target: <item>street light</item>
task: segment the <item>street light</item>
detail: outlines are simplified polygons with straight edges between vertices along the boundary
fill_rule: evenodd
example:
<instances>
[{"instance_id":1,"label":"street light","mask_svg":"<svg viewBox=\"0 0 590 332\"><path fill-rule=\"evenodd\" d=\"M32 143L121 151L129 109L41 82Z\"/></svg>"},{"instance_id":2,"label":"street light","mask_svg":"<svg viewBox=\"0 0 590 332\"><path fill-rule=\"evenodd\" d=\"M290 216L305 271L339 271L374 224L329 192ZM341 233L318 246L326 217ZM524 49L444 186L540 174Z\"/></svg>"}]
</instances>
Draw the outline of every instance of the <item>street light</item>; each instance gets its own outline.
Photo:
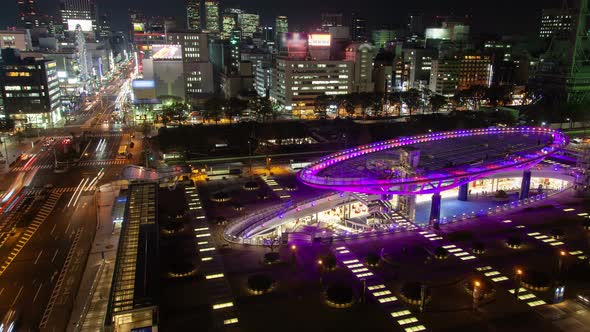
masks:
<instances>
[{"instance_id":1,"label":"street light","mask_svg":"<svg viewBox=\"0 0 590 332\"><path fill-rule=\"evenodd\" d=\"M319 259L317 262L318 266L319 276L320 285L322 284L323 274L323 263L322 259Z\"/></svg>"},{"instance_id":2,"label":"street light","mask_svg":"<svg viewBox=\"0 0 590 332\"><path fill-rule=\"evenodd\" d=\"M558 260L558 277L561 277L563 268L564 260L567 254L566 251L562 250L559 251Z\"/></svg>"},{"instance_id":3,"label":"street light","mask_svg":"<svg viewBox=\"0 0 590 332\"><path fill-rule=\"evenodd\" d=\"M475 280L473 286L473 311L477 311L478 307L479 297L481 284L479 281Z\"/></svg>"},{"instance_id":4,"label":"street light","mask_svg":"<svg viewBox=\"0 0 590 332\"><path fill-rule=\"evenodd\" d=\"M290 248L292 253L292 263L294 264L296 261L296 253L297 247L294 243Z\"/></svg>"},{"instance_id":5,"label":"street light","mask_svg":"<svg viewBox=\"0 0 590 332\"><path fill-rule=\"evenodd\" d=\"M517 268L515 272L515 285L516 283L515 294L516 299L518 302L519 296L519 292L521 285L521 281L523 272L522 269L518 268Z\"/></svg>"}]
</instances>

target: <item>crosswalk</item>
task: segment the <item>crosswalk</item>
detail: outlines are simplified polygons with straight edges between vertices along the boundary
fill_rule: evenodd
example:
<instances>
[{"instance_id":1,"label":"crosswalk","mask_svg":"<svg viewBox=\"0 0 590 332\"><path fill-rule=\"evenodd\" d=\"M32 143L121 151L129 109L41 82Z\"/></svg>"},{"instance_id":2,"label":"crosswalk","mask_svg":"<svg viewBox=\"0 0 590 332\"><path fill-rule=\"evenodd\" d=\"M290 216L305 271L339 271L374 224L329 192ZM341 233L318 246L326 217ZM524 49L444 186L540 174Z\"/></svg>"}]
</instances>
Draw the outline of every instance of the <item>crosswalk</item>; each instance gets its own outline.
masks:
<instances>
[{"instance_id":1,"label":"crosswalk","mask_svg":"<svg viewBox=\"0 0 590 332\"><path fill-rule=\"evenodd\" d=\"M268 177L262 177L265 182L270 188L272 190L278 195L281 200L287 200L291 198L291 195L281 186L272 178Z\"/></svg>"},{"instance_id":2,"label":"crosswalk","mask_svg":"<svg viewBox=\"0 0 590 332\"><path fill-rule=\"evenodd\" d=\"M113 137L120 137L124 134L120 133L96 133L92 134L88 134L85 136L90 137L98 137L102 138Z\"/></svg>"},{"instance_id":3,"label":"crosswalk","mask_svg":"<svg viewBox=\"0 0 590 332\"><path fill-rule=\"evenodd\" d=\"M58 187L50 189L49 192L62 194L63 193L70 193L76 191L77 186L71 186L69 187ZM36 189L31 189L27 190L26 194L32 196L44 193L44 189L38 188ZM89 188L85 188L84 191L94 191L96 188L95 184Z\"/></svg>"},{"instance_id":4,"label":"crosswalk","mask_svg":"<svg viewBox=\"0 0 590 332\"><path fill-rule=\"evenodd\" d=\"M98 160L82 161L78 162L77 166L83 167L90 166L101 166L120 165L127 164L129 160L123 159L111 159L107 160Z\"/></svg>"},{"instance_id":5,"label":"crosswalk","mask_svg":"<svg viewBox=\"0 0 590 332\"><path fill-rule=\"evenodd\" d=\"M54 166L52 164L49 164L45 165L38 165L30 166L24 167L26 166L15 167L10 169L10 172L17 172L31 170L46 169L50 169Z\"/></svg>"},{"instance_id":6,"label":"crosswalk","mask_svg":"<svg viewBox=\"0 0 590 332\"><path fill-rule=\"evenodd\" d=\"M509 278L500 272L489 265L482 266L476 267L476 271L483 274L486 278L499 285L504 284L504 286L508 288L509 293L516 295L518 295L518 300L525 302L528 306L533 307L546 304L544 300L539 299L536 295L529 290L520 286L520 285L513 286L513 281ZM518 286L518 294L515 294L517 290Z\"/></svg>"},{"instance_id":7,"label":"crosswalk","mask_svg":"<svg viewBox=\"0 0 590 332\"><path fill-rule=\"evenodd\" d=\"M41 225L53 210L55 206L61 197L61 193L52 193L49 197L44 203L39 211L33 220L29 225L20 238L18 242L7 257L3 264L0 267L0 275L2 275L14 260L23 248Z\"/></svg>"}]
</instances>

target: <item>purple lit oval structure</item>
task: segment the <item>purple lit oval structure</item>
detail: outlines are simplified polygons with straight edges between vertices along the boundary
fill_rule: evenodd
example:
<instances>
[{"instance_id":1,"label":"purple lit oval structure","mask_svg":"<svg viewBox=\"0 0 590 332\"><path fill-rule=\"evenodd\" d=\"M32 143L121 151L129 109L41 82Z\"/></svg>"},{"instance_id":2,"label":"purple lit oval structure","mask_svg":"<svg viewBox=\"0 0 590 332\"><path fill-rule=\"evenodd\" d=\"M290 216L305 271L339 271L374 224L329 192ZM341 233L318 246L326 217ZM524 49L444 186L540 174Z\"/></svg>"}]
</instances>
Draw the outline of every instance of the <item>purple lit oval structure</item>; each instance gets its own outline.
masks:
<instances>
[{"instance_id":1,"label":"purple lit oval structure","mask_svg":"<svg viewBox=\"0 0 590 332\"><path fill-rule=\"evenodd\" d=\"M560 150L568 144L568 138L560 131L541 127L509 127L451 131L398 138L357 147L329 155L306 167L298 173L300 181L310 186L341 191L359 192L370 194L389 194L406 195L434 193L450 189L471 181L496 173L530 168L548 156ZM409 173L399 164L400 155L403 151L420 150L418 166Z\"/></svg>"}]
</instances>

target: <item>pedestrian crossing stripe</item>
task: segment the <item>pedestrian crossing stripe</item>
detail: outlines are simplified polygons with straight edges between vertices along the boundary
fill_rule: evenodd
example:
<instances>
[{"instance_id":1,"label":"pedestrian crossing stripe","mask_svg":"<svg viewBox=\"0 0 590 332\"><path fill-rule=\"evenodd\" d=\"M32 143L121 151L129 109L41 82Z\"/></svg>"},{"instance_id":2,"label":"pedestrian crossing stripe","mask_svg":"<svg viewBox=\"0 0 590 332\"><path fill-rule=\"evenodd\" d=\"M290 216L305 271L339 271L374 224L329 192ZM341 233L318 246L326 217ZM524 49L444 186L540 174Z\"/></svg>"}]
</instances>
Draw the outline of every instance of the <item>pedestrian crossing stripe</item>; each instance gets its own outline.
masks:
<instances>
[{"instance_id":1,"label":"pedestrian crossing stripe","mask_svg":"<svg viewBox=\"0 0 590 332\"><path fill-rule=\"evenodd\" d=\"M102 134L89 134L85 136L89 137L93 137L95 138L102 137L100 138L113 137L120 137L124 134L120 133L106 133Z\"/></svg>"},{"instance_id":2,"label":"pedestrian crossing stripe","mask_svg":"<svg viewBox=\"0 0 590 332\"><path fill-rule=\"evenodd\" d=\"M129 162L127 160L123 159L113 159L109 160L102 160L84 161L78 162L78 166L98 166L117 165L121 165L126 164Z\"/></svg>"},{"instance_id":3,"label":"pedestrian crossing stripe","mask_svg":"<svg viewBox=\"0 0 590 332\"><path fill-rule=\"evenodd\" d=\"M37 165L26 167L25 166L15 167L10 170L12 172L16 172L29 170L44 169L49 169L53 167L54 166L50 164L48 165Z\"/></svg>"}]
</instances>

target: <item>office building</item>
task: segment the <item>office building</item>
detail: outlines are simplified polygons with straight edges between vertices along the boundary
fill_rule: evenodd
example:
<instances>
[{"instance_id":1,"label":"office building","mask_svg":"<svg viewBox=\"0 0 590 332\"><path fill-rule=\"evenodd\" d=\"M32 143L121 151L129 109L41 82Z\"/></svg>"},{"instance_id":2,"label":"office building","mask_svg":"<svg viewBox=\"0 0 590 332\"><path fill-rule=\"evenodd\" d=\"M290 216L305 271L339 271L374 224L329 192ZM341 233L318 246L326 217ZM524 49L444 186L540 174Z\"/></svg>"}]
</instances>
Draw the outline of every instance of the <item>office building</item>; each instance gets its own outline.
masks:
<instances>
[{"instance_id":1,"label":"office building","mask_svg":"<svg viewBox=\"0 0 590 332\"><path fill-rule=\"evenodd\" d=\"M346 47L345 56L345 60L353 62L352 83L352 93L369 93L374 92L375 85L373 81L373 60L377 53L377 49L372 45L368 43L354 42Z\"/></svg>"},{"instance_id":2,"label":"office building","mask_svg":"<svg viewBox=\"0 0 590 332\"><path fill-rule=\"evenodd\" d=\"M17 0L19 19L19 26L26 29L31 29L39 25L35 22L38 20L39 14L38 8L36 0Z\"/></svg>"},{"instance_id":3,"label":"office building","mask_svg":"<svg viewBox=\"0 0 590 332\"><path fill-rule=\"evenodd\" d=\"M32 44L30 35L28 30L21 29L17 30L0 30L0 49L8 48L12 48L16 49L20 51L28 51L32 49Z\"/></svg>"},{"instance_id":4,"label":"office building","mask_svg":"<svg viewBox=\"0 0 590 332\"><path fill-rule=\"evenodd\" d=\"M575 13L570 10L566 9L544 9L542 13L540 25L539 36L541 38L550 38L556 35L568 34L572 31L575 15Z\"/></svg>"},{"instance_id":5,"label":"office building","mask_svg":"<svg viewBox=\"0 0 590 332\"><path fill-rule=\"evenodd\" d=\"M388 43L396 39L396 34L395 30L387 29L380 29L376 30L372 30L372 40L374 45L378 48L386 48Z\"/></svg>"},{"instance_id":6,"label":"office building","mask_svg":"<svg viewBox=\"0 0 590 332\"><path fill-rule=\"evenodd\" d=\"M219 2L214 0L207 0L204 2L205 22L205 30L212 33L216 33L220 32L219 21L220 17L219 12Z\"/></svg>"},{"instance_id":7,"label":"office building","mask_svg":"<svg viewBox=\"0 0 590 332\"><path fill-rule=\"evenodd\" d=\"M271 80L270 99L276 103L281 109L292 112L293 116L303 117L312 116L314 111L315 103L316 98L322 94L331 95L340 95L347 94L352 92L352 86L353 62L344 60L304 60L290 59L285 57L281 57L276 60L276 64L272 74Z\"/></svg>"},{"instance_id":8,"label":"office building","mask_svg":"<svg viewBox=\"0 0 590 332\"><path fill-rule=\"evenodd\" d=\"M344 26L343 22L344 22L343 14L341 13L322 13L321 16L321 27L322 31L327 32L329 32L329 28L332 27L339 27Z\"/></svg>"},{"instance_id":9,"label":"office building","mask_svg":"<svg viewBox=\"0 0 590 332\"><path fill-rule=\"evenodd\" d=\"M269 97L270 93L271 82L272 68L272 61L268 59L260 59L256 61L254 77L254 87L259 97Z\"/></svg>"},{"instance_id":10,"label":"office building","mask_svg":"<svg viewBox=\"0 0 590 332\"><path fill-rule=\"evenodd\" d=\"M275 21L275 32L277 37L280 38L280 37L283 33L287 33L289 30L288 17L286 16L276 16Z\"/></svg>"},{"instance_id":11,"label":"office building","mask_svg":"<svg viewBox=\"0 0 590 332\"><path fill-rule=\"evenodd\" d=\"M356 13L353 13L351 17L350 30L353 41L365 41L368 39L367 30L366 19L361 17Z\"/></svg>"},{"instance_id":12,"label":"office building","mask_svg":"<svg viewBox=\"0 0 590 332\"><path fill-rule=\"evenodd\" d=\"M227 12L227 11L223 13L222 18L222 27L220 35L221 40L229 40L232 30L233 30L238 27L238 14L231 12Z\"/></svg>"},{"instance_id":13,"label":"office building","mask_svg":"<svg viewBox=\"0 0 590 332\"><path fill-rule=\"evenodd\" d=\"M168 44L177 44L181 46L181 50L183 63L183 70L185 77L185 84L186 98L189 100L195 100L204 94L209 94L214 92L213 72L213 66L209 60L208 37L206 33L191 32L172 32L168 33L167 38Z\"/></svg>"},{"instance_id":14,"label":"office building","mask_svg":"<svg viewBox=\"0 0 590 332\"><path fill-rule=\"evenodd\" d=\"M186 84L184 70L184 64L182 52L182 46L179 44L162 44L160 45L152 45L152 55L150 59L143 58L143 77L147 80L153 80L155 83L155 91L158 98L165 96L171 96L186 100Z\"/></svg>"},{"instance_id":15,"label":"office building","mask_svg":"<svg viewBox=\"0 0 590 332\"><path fill-rule=\"evenodd\" d=\"M491 57L486 55L468 54L456 55L451 57L432 60L432 66L429 85L432 91L445 96L453 96L458 90L466 90L472 87L477 86L490 87L492 78L492 66Z\"/></svg>"},{"instance_id":16,"label":"office building","mask_svg":"<svg viewBox=\"0 0 590 332\"><path fill-rule=\"evenodd\" d=\"M187 24L187 30L201 30L201 0L187 0L186 6Z\"/></svg>"},{"instance_id":17,"label":"office building","mask_svg":"<svg viewBox=\"0 0 590 332\"><path fill-rule=\"evenodd\" d=\"M238 16L238 24L242 31L242 38L253 38L254 34L258 31L260 24L260 18L258 14L244 13L239 13Z\"/></svg>"},{"instance_id":18,"label":"office building","mask_svg":"<svg viewBox=\"0 0 590 332\"><path fill-rule=\"evenodd\" d=\"M441 59L436 59L432 60L431 73L429 85L430 90L435 93L446 97L450 97L454 96L458 88L459 75L460 69L460 60L457 58L443 58Z\"/></svg>"},{"instance_id":19,"label":"office building","mask_svg":"<svg viewBox=\"0 0 590 332\"><path fill-rule=\"evenodd\" d=\"M52 60L38 60L34 58L21 59L19 50L7 48L2 50L2 60L0 60L0 92L4 105L5 117L10 119L14 122L15 128L23 129L30 128L52 128L59 125L62 117L62 109L60 88L57 73L56 62Z\"/></svg>"},{"instance_id":20,"label":"office building","mask_svg":"<svg viewBox=\"0 0 590 332\"><path fill-rule=\"evenodd\" d=\"M432 49L420 48L410 48L408 49L403 49L402 54L403 54L404 70L406 73L406 79L403 90L412 89L416 89L420 90L429 88L429 83L432 64L432 59L436 57L436 51Z\"/></svg>"},{"instance_id":21,"label":"office building","mask_svg":"<svg viewBox=\"0 0 590 332\"><path fill-rule=\"evenodd\" d=\"M97 12L96 3L92 0L61 0L60 11L61 18L63 27L65 31L75 31L78 25L85 33L97 32Z\"/></svg>"},{"instance_id":22,"label":"office building","mask_svg":"<svg viewBox=\"0 0 590 332\"><path fill-rule=\"evenodd\" d=\"M108 39L112 37L111 18L111 12L109 11L103 11L99 13L97 27L98 25L98 36L100 40Z\"/></svg>"}]
</instances>

